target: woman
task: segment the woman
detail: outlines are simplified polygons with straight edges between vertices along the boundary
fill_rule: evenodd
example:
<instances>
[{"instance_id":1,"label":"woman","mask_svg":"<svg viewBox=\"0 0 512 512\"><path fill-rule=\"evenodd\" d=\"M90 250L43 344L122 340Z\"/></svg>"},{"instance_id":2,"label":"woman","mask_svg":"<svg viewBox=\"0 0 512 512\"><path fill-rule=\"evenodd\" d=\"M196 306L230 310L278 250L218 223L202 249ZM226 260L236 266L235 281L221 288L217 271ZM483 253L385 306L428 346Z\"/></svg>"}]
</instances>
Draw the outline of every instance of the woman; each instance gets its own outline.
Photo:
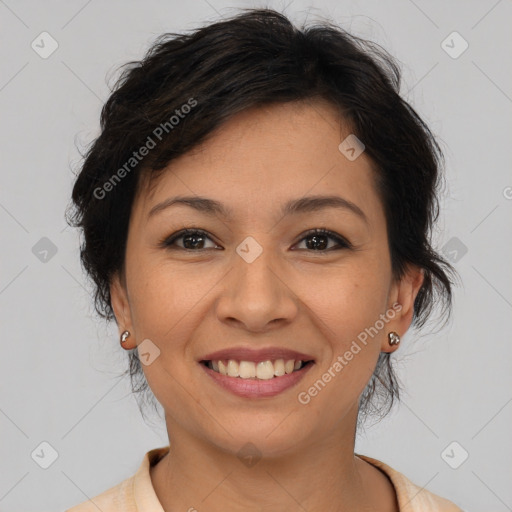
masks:
<instances>
[{"instance_id":1,"label":"woman","mask_svg":"<svg viewBox=\"0 0 512 512\"><path fill-rule=\"evenodd\" d=\"M399 70L384 51L328 24L298 31L284 16L271 10L249 10L240 16L204 27L189 35L164 34L141 61L129 64L102 111L101 134L89 150L73 190L74 224L83 230L82 262L95 283L97 311L118 323L121 347L129 351L131 383L145 381L164 409L170 445L148 451L136 475L69 511L257 511L460 511L454 504L419 487L381 461L354 453L356 428L368 413L387 413L399 393L389 358L412 323L421 327L438 301L450 312L452 268L431 248L429 234L437 213L437 192L441 154L432 134L410 106L399 97Z\"/></svg>"}]
</instances>

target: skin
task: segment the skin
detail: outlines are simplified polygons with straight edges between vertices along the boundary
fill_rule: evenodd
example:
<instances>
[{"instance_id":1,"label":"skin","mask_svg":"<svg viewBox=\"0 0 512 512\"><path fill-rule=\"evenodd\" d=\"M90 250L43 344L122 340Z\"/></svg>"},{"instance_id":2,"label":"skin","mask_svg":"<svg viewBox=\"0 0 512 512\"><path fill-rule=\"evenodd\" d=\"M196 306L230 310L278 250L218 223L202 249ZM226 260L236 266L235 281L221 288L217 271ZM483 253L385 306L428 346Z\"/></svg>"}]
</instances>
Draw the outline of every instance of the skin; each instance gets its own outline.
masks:
<instances>
[{"instance_id":1,"label":"skin","mask_svg":"<svg viewBox=\"0 0 512 512\"><path fill-rule=\"evenodd\" d=\"M203 145L173 161L152 188L143 183L134 202L128 234L125 270L111 282L112 303L121 332L127 329L132 333L124 347L130 350L147 338L159 348L160 354L150 365L142 365L150 388L164 408L171 452L151 468L151 480L164 510L233 511L281 510L336 511L398 511L395 490L382 471L354 456L355 431L359 397L371 377L380 351L391 352L398 348L388 344L387 332L394 331L403 336L411 324L414 300L423 282L422 270L411 266L399 282L392 275L384 211L374 185L373 163L364 153L351 162L337 148L350 131L327 102L310 100L247 110L228 120ZM251 399L235 396L214 383L197 361L209 352L232 347L283 347L313 355L315 364L297 385L272 398ZM305 391L327 371L365 328L370 327L397 302L403 307L306 406L298 402L297 393ZM338 195L356 204L365 214L367 222L349 210L329 208L319 211L282 216L279 209L286 201L313 195ZM175 205L149 216L152 207L176 195L201 196L217 200L232 210L232 217L211 216L186 206ZM305 231L324 227L347 239L354 246L320 253ZM184 238L176 240L173 250L158 243L185 227L202 229L210 234L196 249L183 250ZM234 250L249 235L264 249L257 259L249 264ZM247 442L254 443L263 458L255 465L247 468L236 455ZM321 241L338 248L337 240L321 237Z\"/></svg>"}]
</instances>

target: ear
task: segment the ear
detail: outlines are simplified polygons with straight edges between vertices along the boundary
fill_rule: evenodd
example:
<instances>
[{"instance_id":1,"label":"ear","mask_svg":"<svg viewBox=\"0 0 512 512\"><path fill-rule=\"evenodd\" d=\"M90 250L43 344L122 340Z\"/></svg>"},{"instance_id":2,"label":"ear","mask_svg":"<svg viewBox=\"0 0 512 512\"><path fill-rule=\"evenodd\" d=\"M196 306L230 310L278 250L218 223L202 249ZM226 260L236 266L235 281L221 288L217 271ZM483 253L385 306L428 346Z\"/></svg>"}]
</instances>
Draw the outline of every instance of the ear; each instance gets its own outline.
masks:
<instances>
[{"instance_id":1,"label":"ear","mask_svg":"<svg viewBox=\"0 0 512 512\"><path fill-rule=\"evenodd\" d=\"M135 338L133 335L133 330L130 307L125 283L123 278L117 273L113 278L110 285L110 290L111 302L119 329L119 335L127 329L132 334L123 345L123 348L130 349L135 347Z\"/></svg>"},{"instance_id":2,"label":"ear","mask_svg":"<svg viewBox=\"0 0 512 512\"><path fill-rule=\"evenodd\" d=\"M395 315L393 319L388 322L386 328L387 332L382 342L381 350L384 352L392 352L398 349L398 345L389 345L387 333L391 331L395 332L400 336L404 335L411 325L414 311L414 305L416 297L424 281L424 273L423 269L414 265L408 265L404 274L400 280L396 280L392 285L389 296L389 308L395 311Z\"/></svg>"}]
</instances>

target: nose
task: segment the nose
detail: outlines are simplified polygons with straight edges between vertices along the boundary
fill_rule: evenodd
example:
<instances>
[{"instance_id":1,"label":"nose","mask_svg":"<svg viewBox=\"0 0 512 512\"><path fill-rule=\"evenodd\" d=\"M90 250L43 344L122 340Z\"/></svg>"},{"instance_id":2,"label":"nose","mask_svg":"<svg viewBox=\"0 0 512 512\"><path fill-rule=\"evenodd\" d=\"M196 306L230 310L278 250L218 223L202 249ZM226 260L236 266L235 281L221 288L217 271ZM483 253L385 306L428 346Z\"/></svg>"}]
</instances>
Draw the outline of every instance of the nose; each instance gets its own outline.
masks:
<instances>
[{"instance_id":1,"label":"nose","mask_svg":"<svg viewBox=\"0 0 512 512\"><path fill-rule=\"evenodd\" d=\"M253 332L265 332L276 328L280 328L292 322L297 314L299 301L289 284L282 266L277 265L275 259L271 261L270 250L263 250L262 254L253 261L249 263L236 253L233 257L233 268L225 277L222 283L220 294L216 303L216 312L219 320Z\"/></svg>"}]
</instances>

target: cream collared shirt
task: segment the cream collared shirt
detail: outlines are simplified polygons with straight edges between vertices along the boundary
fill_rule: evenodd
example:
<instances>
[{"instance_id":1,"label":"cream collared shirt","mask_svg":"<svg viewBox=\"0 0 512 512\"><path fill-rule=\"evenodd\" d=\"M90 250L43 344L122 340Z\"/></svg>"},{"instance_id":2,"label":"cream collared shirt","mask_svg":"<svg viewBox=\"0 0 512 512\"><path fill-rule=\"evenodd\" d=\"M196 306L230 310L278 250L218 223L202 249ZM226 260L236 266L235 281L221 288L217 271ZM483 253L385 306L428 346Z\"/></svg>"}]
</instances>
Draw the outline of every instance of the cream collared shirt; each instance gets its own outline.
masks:
<instances>
[{"instance_id":1,"label":"cream collared shirt","mask_svg":"<svg viewBox=\"0 0 512 512\"><path fill-rule=\"evenodd\" d=\"M86 501L67 510L65 512L125 512L165 512L154 490L150 476L150 466L155 465L169 450L169 446L152 449L146 453L140 466L135 474L90 500ZM382 471L388 476L394 487L398 498L399 512L464 512L460 508L451 502L415 485L402 474L380 461L367 456L355 454L360 458L373 465ZM195 510L192 505L191 510Z\"/></svg>"}]
</instances>

